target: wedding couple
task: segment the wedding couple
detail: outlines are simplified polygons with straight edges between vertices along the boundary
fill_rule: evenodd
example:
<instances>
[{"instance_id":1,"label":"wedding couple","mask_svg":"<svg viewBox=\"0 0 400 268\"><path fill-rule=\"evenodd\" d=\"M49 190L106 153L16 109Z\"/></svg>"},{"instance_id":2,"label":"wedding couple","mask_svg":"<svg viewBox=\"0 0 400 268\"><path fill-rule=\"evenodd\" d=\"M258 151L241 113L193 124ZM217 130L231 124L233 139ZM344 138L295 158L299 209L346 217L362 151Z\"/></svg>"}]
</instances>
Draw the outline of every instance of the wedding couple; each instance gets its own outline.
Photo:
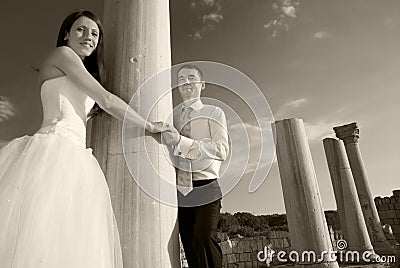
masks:
<instances>
[{"instance_id":1,"label":"wedding couple","mask_svg":"<svg viewBox=\"0 0 400 268\"><path fill-rule=\"evenodd\" d=\"M205 88L201 71L195 66L183 66L178 73L180 84L179 91L184 101L179 114L175 115L177 129L160 122L149 122L144 119L122 100L108 91L103 86L103 30L100 20L92 12L80 10L67 16L60 28L56 48L50 53L41 66L38 79L43 107L43 122L41 128L32 136L24 136L13 140L0 150L0 267L8 268L118 268L123 266L118 230L111 204L108 187L103 173L91 150L86 148L86 123L88 115L95 105L111 115L153 133L162 133L163 139L170 146L180 163L188 161L190 170L177 170L178 185L180 181L190 182L189 190L195 189L184 194L178 193L179 201L178 217L181 237L190 268L201 267L222 267L221 250L215 238L215 232L218 221L221 195L217 181L221 162L226 159L229 149L224 112L215 106L205 105L200 101L200 93ZM198 196L204 185L213 185L208 192L214 201L192 207L194 197ZM206 159L211 160L201 169L197 165ZM186 118L201 118L193 121Z\"/></svg>"}]
</instances>

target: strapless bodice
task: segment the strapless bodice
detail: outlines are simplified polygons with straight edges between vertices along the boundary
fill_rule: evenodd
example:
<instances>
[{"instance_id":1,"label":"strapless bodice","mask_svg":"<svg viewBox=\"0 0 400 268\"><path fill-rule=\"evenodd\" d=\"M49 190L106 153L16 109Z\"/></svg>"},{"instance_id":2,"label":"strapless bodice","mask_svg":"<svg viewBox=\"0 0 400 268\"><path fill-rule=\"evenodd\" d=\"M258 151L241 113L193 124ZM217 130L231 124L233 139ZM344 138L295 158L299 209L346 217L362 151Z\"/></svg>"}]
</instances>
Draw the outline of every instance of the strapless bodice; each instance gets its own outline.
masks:
<instances>
[{"instance_id":1,"label":"strapless bodice","mask_svg":"<svg viewBox=\"0 0 400 268\"><path fill-rule=\"evenodd\" d=\"M43 121L41 129L37 132L43 134L54 133L62 136L66 136L76 143L84 145L86 140L86 126L87 116L94 104L94 100L89 97L82 91L66 76L62 76L48 80L47 80L42 84L41 91L41 97L43 109Z\"/></svg>"}]
</instances>

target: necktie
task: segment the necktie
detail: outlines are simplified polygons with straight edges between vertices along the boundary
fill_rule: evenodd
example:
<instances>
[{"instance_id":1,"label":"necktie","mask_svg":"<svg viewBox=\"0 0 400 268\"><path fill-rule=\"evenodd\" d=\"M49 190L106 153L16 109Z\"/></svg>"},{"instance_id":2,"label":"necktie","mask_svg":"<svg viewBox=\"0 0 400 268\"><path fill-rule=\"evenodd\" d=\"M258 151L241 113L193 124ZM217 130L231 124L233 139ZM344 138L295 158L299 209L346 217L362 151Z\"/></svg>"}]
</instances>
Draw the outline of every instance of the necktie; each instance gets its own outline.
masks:
<instances>
[{"instance_id":1,"label":"necktie","mask_svg":"<svg viewBox=\"0 0 400 268\"><path fill-rule=\"evenodd\" d=\"M191 167L191 161L182 157L178 157L179 164L178 165L179 169L177 173L177 180L176 182L178 190L185 196L193 190L192 176ZM184 107L181 114L181 119L182 127L180 132L183 136L190 137L191 127L190 123L191 115L193 108L189 107Z\"/></svg>"}]
</instances>

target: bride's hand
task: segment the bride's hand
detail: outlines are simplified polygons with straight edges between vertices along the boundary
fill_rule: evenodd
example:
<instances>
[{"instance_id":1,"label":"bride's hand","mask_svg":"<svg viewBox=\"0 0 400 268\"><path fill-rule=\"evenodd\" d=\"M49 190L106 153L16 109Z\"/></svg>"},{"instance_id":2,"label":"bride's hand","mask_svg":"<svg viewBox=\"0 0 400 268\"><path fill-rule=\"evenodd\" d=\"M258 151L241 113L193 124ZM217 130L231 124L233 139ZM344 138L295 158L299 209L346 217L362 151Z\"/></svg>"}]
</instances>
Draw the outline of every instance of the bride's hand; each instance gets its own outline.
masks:
<instances>
[{"instance_id":1,"label":"bride's hand","mask_svg":"<svg viewBox=\"0 0 400 268\"><path fill-rule=\"evenodd\" d=\"M160 122L147 122L146 125L146 131L150 132L151 133L158 133L163 132L169 129L169 125L168 123Z\"/></svg>"}]
</instances>

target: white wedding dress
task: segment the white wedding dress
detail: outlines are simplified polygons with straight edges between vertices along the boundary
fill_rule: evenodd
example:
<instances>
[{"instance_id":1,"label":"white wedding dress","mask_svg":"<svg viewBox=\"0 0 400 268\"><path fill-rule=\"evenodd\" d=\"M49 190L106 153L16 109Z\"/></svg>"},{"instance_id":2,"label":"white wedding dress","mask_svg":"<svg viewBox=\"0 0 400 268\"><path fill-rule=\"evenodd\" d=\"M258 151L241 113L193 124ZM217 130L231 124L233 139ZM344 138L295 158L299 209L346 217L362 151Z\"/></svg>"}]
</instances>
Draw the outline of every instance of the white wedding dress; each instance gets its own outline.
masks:
<instances>
[{"instance_id":1,"label":"white wedding dress","mask_svg":"<svg viewBox=\"0 0 400 268\"><path fill-rule=\"evenodd\" d=\"M7 146L0 150L0 268L122 268L122 257L117 226L111 204L108 186L99 164L85 144L87 114L95 102L85 94L66 76L45 80L41 89L44 118L41 129L32 136L26 136L14 139Z\"/></svg>"}]
</instances>

